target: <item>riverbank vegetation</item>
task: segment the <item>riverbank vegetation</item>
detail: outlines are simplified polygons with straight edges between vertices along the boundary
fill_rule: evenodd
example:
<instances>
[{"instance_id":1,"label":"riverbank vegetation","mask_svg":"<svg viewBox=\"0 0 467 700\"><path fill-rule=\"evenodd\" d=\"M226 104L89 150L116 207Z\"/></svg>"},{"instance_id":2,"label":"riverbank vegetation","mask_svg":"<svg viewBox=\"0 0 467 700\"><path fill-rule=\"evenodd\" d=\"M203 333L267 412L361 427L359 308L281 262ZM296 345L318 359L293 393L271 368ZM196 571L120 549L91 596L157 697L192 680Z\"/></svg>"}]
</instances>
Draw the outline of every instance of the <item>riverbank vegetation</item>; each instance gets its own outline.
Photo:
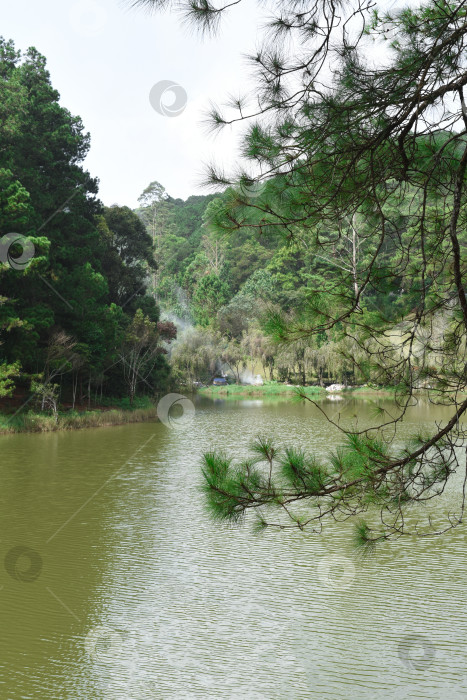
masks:
<instances>
[{"instance_id":1,"label":"riverbank vegetation","mask_svg":"<svg viewBox=\"0 0 467 700\"><path fill-rule=\"evenodd\" d=\"M408 507L439 497L460 466L459 456L466 440L461 421L465 413L467 313L466 281L467 207L466 7L462 2L428 2L389 10L356 0L336 5L325 0L308 6L287 3L268 7L271 17L260 48L250 60L256 89L221 106L213 105L210 116L213 132L232 125L244 126L240 140L242 160L231 174L215 164L208 168L207 181L213 188L226 187L224 194L208 203L199 253L183 275L198 325L224 333L239 354L257 319L268 339L294 353L290 365L304 385L306 356L320 375L322 368L350 376L352 383L371 381L395 388L396 414L387 416L383 408L374 425L355 434L340 426L344 444L324 461L295 445L284 449L265 436L253 443L251 458L238 461L216 451L205 455L203 477L212 515L235 523L250 511L257 512L259 526L296 527L321 531L324 521L355 518L357 543L365 551L393 536L442 534L463 522L467 472L456 504L439 527L428 516L421 525L408 516ZM430 392L431 400L451 406L451 420L401 447L395 444L395 429L422 388ZM230 5L184 3L187 20L203 31L216 31ZM154 0L140 0L146 6L172 5ZM378 60L371 60L374 46L381 52ZM391 439L382 427L394 426ZM260 351L266 363L271 351ZM184 354L184 366L195 365Z\"/></svg>"},{"instance_id":2,"label":"riverbank vegetation","mask_svg":"<svg viewBox=\"0 0 467 700\"><path fill-rule=\"evenodd\" d=\"M16 409L15 397L24 396L25 409L50 415L54 422L61 406L90 409L105 397L129 397L131 404L137 394L156 394L167 389L170 383L166 349L176 336L176 327L170 322L161 320L158 305L147 281L156 267L151 238L139 217L127 206L104 207L97 198L98 184L80 165L89 148L90 140L79 117L73 116L59 101L59 94L52 86L44 57L32 48L23 55L10 43L1 38L0 43L0 233L0 396L4 410ZM59 423L69 419L60 417Z\"/></svg>"},{"instance_id":3,"label":"riverbank vegetation","mask_svg":"<svg viewBox=\"0 0 467 700\"><path fill-rule=\"evenodd\" d=\"M53 414L43 411L36 412L25 410L20 412L16 415L10 415L0 414L0 434L24 432L52 432L64 430L77 430L86 428L105 427L158 420L156 407L151 401L143 402L143 406L130 406L109 408L101 407L97 409L79 411L75 409L63 410Z\"/></svg>"},{"instance_id":4,"label":"riverbank vegetation","mask_svg":"<svg viewBox=\"0 0 467 700\"><path fill-rule=\"evenodd\" d=\"M80 165L89 148L90 138L80 120L61 106L47 71L45 59L33 48L23 55L8 41L0 40L0 58L3 120L0 125L1 234L0 265L0 408L9 418L19 410L30 413L15 425L56 425L64 410L96 411L106 398L158 396L175 387L190 391L197 382L210 383L216 374L227 373L237 384L249 383L259 373L265 381L295 384L363 383L369 376L341 353L338 334L325 332L315 341L274 342L266 325L272 314L295 315L313 286L325 279L330 263L285 240L283 231L275 230L261 237L246 221L233 236L217 226L240 196L236 188L224 187L217 194L191 197L184 201L171 198L157 181L146 188L135 211L125 206L104 207L98 200L98 183Z\"/></svg>"},{"instance_id":5,"label":"riverbank vegetation","mask_svg":"<svg viewBox=\"0 0 467 700\"><path fill-rule=\"evenodd\" d=\"M97 183L80 165L90 145L81 121L60 105L42 57L34 48L21 55L10 42L0 41L1 139L0 395L13 401L18 390L30 392L25 403L59 423L65 405L90 407L109 396L128 397L131 406L140 395L156 396L177 385L189 388L225 372L239 385L261 374L266 381L303 386L302 400L313 401L307 386L322 387L331 383L392 387L397 411L389 416L382 407L374 425L355 434L341 427L344 445L322 462L298 448L284 450L265 437L255 442L252 458L238 464L215 452L205 456L204 476L211 509L216 516L236 522L250 509L260 514L259 523L321 530L323 519L360 518L356 539L365 550L392 536L440 534L462 522L467 474L458 506L443 528L407 526L406 507L439 496L458 467L459 448L466 443L461 420L467 409L467 300L464 281L467 275L467 158L466 55L467 15L464 3L428 1L420 6L383 12L359 0L347 0L338 7L324 0L306 9L287 3L271 22L262 48L252 59L258 91L211 110L213 130L237 123L244 125L239 166L232 174L212 164L207 171L208 196L174 200L156 180L143 191L135 212L125 206L104 207L97 198ZM420 391L451 408L451 419L428 435L419 435L401 449L383 428L398 425ZM188 19L212 31L229 6L187 4ZM374 64L367 55L372 44L384 53ZM309 515L293 513L294 504L309 504ZM158 7L158 0L136 0L135 4Z\"/></svg>"},{"instance_id":6,"label":"riverbank vegetation","mask_svg":"<svg viewBox=\"0 0 467 700\"><path fill-rule=\"evenodd\" d=\"M236 384L224 386L212 386L199 388L198 393L203 396L208 396L212 398L221 397L232 397L257 396L255 397L278 396L293 398L297 392L297 386L271 382L261 385L238 385ZM327 392L320 387L308 387L307 391L311 393L323 395Z\"/></svg>"},{"instance_id":7,"label":"riverbank vegetation","mask_svg":"<svg viewBox=\"0 0 467 700\"><path fill-rule=\"evenodd\" d=\"M244 385L232 384L225 386L204 386L197 389L197 393L202 396L206 396L211 398L240 397L254 396L259 398L264 397L278 396L289 399L300 398L302 391L314 398L330 398L338 399L344 396L363 397L367 396L385 398L393 398L397 389L389 387L379 387L367 385L356 387L346 387L342 385L334 385L341 387L330 392L322 387L313 385L305 387L274 382L267 382L262 385ZM419 394L427 394L425 390Z\"/></svg>"}]
</instances>

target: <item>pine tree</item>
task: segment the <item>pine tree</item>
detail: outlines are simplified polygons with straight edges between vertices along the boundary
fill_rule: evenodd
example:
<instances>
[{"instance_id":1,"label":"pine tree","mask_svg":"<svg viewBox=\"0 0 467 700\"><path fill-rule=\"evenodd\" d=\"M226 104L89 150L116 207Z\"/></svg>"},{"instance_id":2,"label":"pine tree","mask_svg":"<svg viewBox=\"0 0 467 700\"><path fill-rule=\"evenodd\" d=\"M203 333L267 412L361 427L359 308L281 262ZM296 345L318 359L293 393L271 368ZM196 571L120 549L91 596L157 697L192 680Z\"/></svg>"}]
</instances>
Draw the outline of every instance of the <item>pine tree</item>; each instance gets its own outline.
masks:
<instances>
[{"instance_id":1,"label":"pine tree","mask_svg":"<svg viewBox=\"0 0 467 700\"><path fill-rule=\"evenodd\" d=\"M346 443L323 464L297 450L281 453L266 440L254 445L255 458L236 465L222 454L205 456L206 489L213 512L218 517L237 520L250 508L262 513L259 523L266 524L270 510L279 509L296 526L320 529L324 520L379 512L380 517L357 525L357 540L363 547L371 547L376 541L403 534L439 534L463 521L464 489L457 510L449 516L445 527L409 528L404 517L409 504L423 503L441 493L459 464L459 447L466 445L462 421L467 410L466 371L467 301L464 282L467 273L465 253L466 226L467 110L464 94L467 78L466 63L467 9L464 2L426 1L419 7L382 12L363 0L345 0L340 3L319 0L311 5L293 2L276 4L261 49L250 59L257 81L255 92L210 112L213 129L242 122L247 130L242 142L243 166L231 175L212 165L206 182L231 187L223 214L217 217L217 226L224 231L248 227L264 236L280 231L286 242L305 246L320 261L338 261L336 249L343 255L350 222L359 222L367 253L356 264L355 245L347 248L349 256L343 265L327 265L327 283L309 292L305 303L293 317L276 314L269 322L270 334L285 342L333 333L348 361L350 343L357 346L361 356L359 370L397 388L398 413L395 417L382 416L373 427L354 434L342 428ZM429 435L419 435L401 450L380 440L382 425L398 424L420 389L428 390L431 400L451 405L452 418ZM186 16L204 31L216 31L229 5L190 1L185 4ZM385 59L372 62L368 56L374 44ZM392 293L399 303L381 305L375 301ZM167 3L156 0L143 0L139 3L156 8ZM444 320L444 332L434 332L440 317ZM304 516L300 508L306 501L312 513Z\"/></svg>"}]
</instances>

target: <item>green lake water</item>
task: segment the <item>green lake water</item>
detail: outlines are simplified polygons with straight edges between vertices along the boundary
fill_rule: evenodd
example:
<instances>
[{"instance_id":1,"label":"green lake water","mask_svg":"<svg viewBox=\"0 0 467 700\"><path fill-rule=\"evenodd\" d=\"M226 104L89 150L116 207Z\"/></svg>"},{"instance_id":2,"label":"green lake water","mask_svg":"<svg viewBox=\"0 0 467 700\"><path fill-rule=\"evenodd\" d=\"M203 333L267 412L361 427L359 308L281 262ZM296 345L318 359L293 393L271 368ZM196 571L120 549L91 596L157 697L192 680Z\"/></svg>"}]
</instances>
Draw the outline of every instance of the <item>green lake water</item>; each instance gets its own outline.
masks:
<instances>
[{"instance_id":1,"label":"green lake water","mask_svg":"<svg viewBox=\"0 0 467 700\"><path fill-rule=\"evenodd\" d=\"M50 434L21 434L1 437L0 507L1 533L0 609L2 618L0 692L1 700L134 700L177 698L234 698L257 699L306 698L371 700L409 698L467 699L467 569L464 525L442 538L395 541L381 548L373 559L360 561L352 548L350 523L333 524L321 534L270 530L256 536L248 525L235 529L213 523L207 516L199 489L201 454L208 449L221 447L241 458L252 438L259 433L272 435L282 444L299 444L322 455L342 439L314 406L284 402L242 401L205 401L197 403L193 421L171 429L160 422ZM364 424L374 408L368 399L344 399L322 403L335 419ZM410 411L401 428L401 437L447 417L443 410L422 402ZM434 511L434 517L458 506L456 482L451 485Z\"/></svg>"}]
</instances>

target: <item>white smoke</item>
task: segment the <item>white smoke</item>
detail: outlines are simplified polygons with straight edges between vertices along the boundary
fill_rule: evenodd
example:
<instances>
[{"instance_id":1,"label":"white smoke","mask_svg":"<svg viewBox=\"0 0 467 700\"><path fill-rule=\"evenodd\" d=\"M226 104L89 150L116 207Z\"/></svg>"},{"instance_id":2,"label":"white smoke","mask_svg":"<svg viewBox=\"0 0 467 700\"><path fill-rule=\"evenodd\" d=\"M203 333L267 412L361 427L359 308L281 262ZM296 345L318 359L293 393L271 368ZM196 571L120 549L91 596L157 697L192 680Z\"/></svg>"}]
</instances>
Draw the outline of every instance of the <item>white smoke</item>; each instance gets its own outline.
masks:
<instances>
[{"instance_id":1,"label":"white smoke","mask_svg":"<svg viewBox=\"0 0 467 700\"><path fill-rule=\"evenodd\" d=\"M245 369L240 372L239 376L242 384L251 385L259 385L263 383L263 379L262 379L261 375L253 375L250 369Z\"/></svg>"}]
</instances>

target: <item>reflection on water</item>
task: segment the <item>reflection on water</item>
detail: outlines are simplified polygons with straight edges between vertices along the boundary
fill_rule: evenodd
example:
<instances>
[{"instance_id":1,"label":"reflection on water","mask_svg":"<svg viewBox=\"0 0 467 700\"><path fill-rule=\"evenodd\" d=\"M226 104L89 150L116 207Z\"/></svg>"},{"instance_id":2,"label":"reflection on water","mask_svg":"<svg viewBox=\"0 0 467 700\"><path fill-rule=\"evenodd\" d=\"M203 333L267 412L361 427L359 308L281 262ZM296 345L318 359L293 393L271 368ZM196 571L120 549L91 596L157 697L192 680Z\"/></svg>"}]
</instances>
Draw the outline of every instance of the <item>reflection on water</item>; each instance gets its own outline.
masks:
<instances>
[{"instance_id":1,"label":"reflection on water","mask_svg":"<svg viewBox=\"0 0 467 700\"><path fill-rule=\"evenodd\" d=\"M443 539L392 542L370 561L354 558L349 524L333 524L320 536L304 533L267 531L258 537L247 527L231 529L207 519L200 491L200 458L204 450L221 447L241 458L254 435L267 434L286 444L301 444L320 455L335 447L340 436L313 405L252 401L214 403L206 400L197 403L195 418L181 431L157 423L66 433L1 437L2 463L0 500L2 571L0 575L0 603L3 622L0 697L120 700L154 698L335 698L374 699L467 697L465 670L466 602L465 528L459 528ZM324 402L335 419L362 426L371 416L372 402L346 398L340 403ZM419 424L444 419L443 409L423 403L410 410L401 427L406 436ZM380 402L389 411L395 410L390 402Z\"/></svg>"},{"instance_id":2,"label":"reflection on water","mask_svg":"<svg viewBox=\"0 0 467 700\"><path fill-rule=\"evenodd\" d=\"M255 399L257 400L243 400L238 402L238 405L244 408L259 407L263 405L264 401L260 399Z\"/></svg>"}]
</instances>

